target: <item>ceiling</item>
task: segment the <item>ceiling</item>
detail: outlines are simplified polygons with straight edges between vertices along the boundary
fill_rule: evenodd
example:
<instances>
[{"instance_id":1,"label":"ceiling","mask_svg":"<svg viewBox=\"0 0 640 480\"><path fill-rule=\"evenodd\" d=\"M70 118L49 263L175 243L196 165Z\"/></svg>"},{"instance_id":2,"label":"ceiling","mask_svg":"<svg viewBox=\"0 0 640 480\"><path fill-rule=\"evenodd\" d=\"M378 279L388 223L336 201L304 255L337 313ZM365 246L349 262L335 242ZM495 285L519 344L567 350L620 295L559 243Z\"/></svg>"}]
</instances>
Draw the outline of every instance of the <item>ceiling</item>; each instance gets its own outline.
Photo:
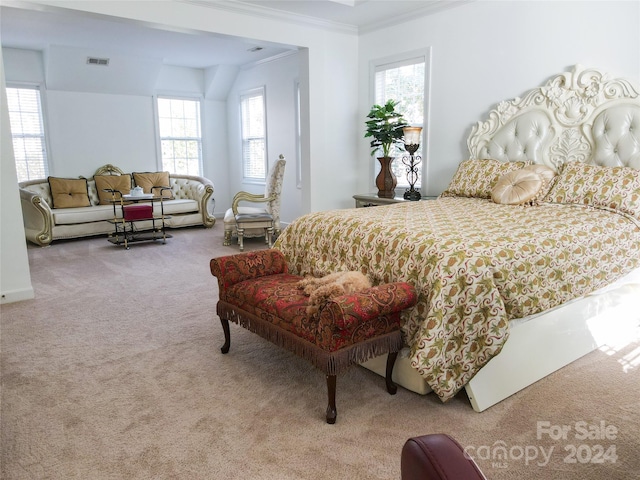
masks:
<instances>
[{"instance_id":1,"label":"ceiling","mask_svg":"<svg viewBox=\"0 0 640 480\"><path fill-rule=\"evenodd\" d=\"M91 56L125 55L160 59L163 64L199 68L205 68L215 65L242 65L258 61L296 49L296 47L204 32L179 32L126 20L61 9L26 9L24 2L3 1L4 6L0 7L0 36L3 47L45 50L51 46L92 49ZM175 0L180 2L305 24L316 27L359 33L466 3L470 0ZM12 3L21 8L11 7Z\"/></svg>"}]
</instances>

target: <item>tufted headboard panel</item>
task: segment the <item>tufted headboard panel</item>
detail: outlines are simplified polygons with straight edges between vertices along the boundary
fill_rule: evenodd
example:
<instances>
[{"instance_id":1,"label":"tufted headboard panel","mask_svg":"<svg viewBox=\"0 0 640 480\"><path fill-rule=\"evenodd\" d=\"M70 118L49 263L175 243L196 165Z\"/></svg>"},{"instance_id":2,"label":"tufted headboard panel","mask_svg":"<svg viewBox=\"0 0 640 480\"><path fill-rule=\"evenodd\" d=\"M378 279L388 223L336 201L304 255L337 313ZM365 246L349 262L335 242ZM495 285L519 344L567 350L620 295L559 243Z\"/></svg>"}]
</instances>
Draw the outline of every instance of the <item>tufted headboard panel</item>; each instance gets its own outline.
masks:
<instances>
[{"instance_id":1,"label":"tufted headboard panel","mask_svg":"<svg viewBox=\"0 0 640 480\"><path fill-rule=\"evenodd\" d=\"M640 89L627 80L619 78L613 78L602 72L576 65L573 70L554 77L543 86L531 90L521 97L499 103L495 109L490 111L488 119L473 126L467 142L471 158L492 158L502 161L528 161L549 166L557 170L564 163L574 161L610 166L627 166L640 169Z\"/></svg>"},{"instance_id":2,"label":"tufted headboard panel","mask_svg":"<svg viewBox=\"0 0 640 480\"><path fill-rule=\"evenodd\" d=\"M594 148L593 156L599 164L609 166L629 166L640 170L640 105L628 104L621 104L606 109L596 116L591 127L586 130L592 134Z\"/></svg>"}]
</instances>

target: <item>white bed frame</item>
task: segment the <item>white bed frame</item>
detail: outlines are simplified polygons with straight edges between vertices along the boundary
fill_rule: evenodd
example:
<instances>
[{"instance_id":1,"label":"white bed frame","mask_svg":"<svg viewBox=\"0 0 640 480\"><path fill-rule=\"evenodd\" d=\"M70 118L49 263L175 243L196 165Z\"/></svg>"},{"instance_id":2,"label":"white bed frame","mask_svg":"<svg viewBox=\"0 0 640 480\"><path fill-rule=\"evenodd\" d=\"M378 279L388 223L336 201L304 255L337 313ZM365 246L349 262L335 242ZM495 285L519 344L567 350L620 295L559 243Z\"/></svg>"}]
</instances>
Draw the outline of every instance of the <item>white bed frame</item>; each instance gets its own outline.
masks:
<instances>
[{"instance_id":1,"label":"white bed frame","mask_svg":"<svg viewBox=\"0 0 640 480\"><path fill-rule=\"evenodd\" d=\"M489 113L488 120L475 124L467 141L471 158L495 158L502 161L531 161L557 169L566 161L576 161L611 166L627 166L640 169L640 128L634 129L640 122L640 90L625 79L613 79L603 72L576 65L573 70L554 77L543 86L533 89L520 98L502 102ZM608 287L529 318L511 321L510 336L501 352L484 366L464 388L475 411L480 412L598 348L614 350L638 338L640 327L640 268ZM393 378L396 383L417 393L426 394L432 390L412 366L405 350L396 361ZM378 357L362 365L384 377L386 357ZM625 138L621 138L621 125L625 125Z\"/></svg>"}]
</instances>

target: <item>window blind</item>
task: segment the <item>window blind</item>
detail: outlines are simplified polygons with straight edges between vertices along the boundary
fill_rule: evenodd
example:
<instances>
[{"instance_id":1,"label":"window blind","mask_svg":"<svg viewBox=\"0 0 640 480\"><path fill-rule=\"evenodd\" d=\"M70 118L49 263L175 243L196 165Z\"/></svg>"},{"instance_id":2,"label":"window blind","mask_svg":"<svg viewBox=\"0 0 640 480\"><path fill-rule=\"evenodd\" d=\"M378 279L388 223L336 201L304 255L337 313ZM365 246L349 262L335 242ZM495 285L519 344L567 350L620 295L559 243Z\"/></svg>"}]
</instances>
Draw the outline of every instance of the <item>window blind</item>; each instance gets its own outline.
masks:
<instances>
[{"instance_id":1,"label":"window blind","mask_svg":"<svg viewBox=\"0 0 640 480\"><path fill-rule=\"evenodd\" d=\"M201 175L202 155L202 146L200 114L200 100L159 97L157 101L158 109L159 137L160 135L162 163L163 169L173 173L191 175Z\"/></svg>"},{"instance_id":2,"label":"window blind","mask_svg":"<svg viewBox=\"0 0 640 480\"><path fill-rule=\"evenodd\" d=\"M266 136L265 101L264 89L258 89L241 95L242 150L243 172L243 178L253 180L266 180Z\"/></svg>"},{"instance_id":3,"label":"window blind","mask_svg":"<svg viewBox=\"0 0 640 480\"><path fill-rule=\"evenodd\" d=\"M9 88L6 91L15 160L18 182L36 179L46 178L49 174L43 120L39 88Z\"/></svg>"},{"instance_id":4,"label":"window blind","mask_svg":"<svg viewBox=\"0 0 640 480\"><path fill-rule=\"evenodd\" d=\"M374 88L375 104L384 105L388 100L392 99L398 102L397 110L402 113L404 118L409 125L424 127L425 71L425 57L417 57L409 59L375 66ZM392 169L397 178L398 186L405 187L410 186L406 176L406 167L400 159L407 153L402 149L396 147L395 152L391 154L398 158L392 165ZM422 156L422 144L415 154ZM422 173L420 170L417 185L421 184Z\"/></svg>"}]
</instances>

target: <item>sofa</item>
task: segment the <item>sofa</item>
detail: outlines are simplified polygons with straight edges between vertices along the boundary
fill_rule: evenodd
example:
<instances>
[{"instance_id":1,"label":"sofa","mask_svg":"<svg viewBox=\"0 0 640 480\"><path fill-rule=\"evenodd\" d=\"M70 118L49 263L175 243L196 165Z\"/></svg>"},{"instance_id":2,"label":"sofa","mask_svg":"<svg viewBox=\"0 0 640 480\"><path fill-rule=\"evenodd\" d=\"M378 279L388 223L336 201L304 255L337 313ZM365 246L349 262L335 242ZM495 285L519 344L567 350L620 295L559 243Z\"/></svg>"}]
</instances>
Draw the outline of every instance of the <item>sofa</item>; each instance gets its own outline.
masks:
<instances>
[{"instance_id":1,"label":"sofa","mask_svg":"<svg viewBox=\"0 0 640 480\"><path fill-rule=\"evenodd\" d=\"M49 246L53 240L76 238L112 233L114 229L113 218L121 214L116 211L122 207L113 204L114 193L109 191L105 186L112 186L119 182L123 187L115 195L130 193L126 187L143 186L145 193L150 193L151 182L162 180L170 188L163 202L163 209L166 216L165 226L171 228L201 225L210 229L215 223L213 213L215 202L212 196L214 190L213 183L204 177L174 174L166 172L146 172L129 174L112 165L106 165L98 169L91 179L65 179L53 177L19 183L19 188L26 239L39 246ZM140 183L145 185L136 185L136 178Z\"/></svg>"}]
</instances>

